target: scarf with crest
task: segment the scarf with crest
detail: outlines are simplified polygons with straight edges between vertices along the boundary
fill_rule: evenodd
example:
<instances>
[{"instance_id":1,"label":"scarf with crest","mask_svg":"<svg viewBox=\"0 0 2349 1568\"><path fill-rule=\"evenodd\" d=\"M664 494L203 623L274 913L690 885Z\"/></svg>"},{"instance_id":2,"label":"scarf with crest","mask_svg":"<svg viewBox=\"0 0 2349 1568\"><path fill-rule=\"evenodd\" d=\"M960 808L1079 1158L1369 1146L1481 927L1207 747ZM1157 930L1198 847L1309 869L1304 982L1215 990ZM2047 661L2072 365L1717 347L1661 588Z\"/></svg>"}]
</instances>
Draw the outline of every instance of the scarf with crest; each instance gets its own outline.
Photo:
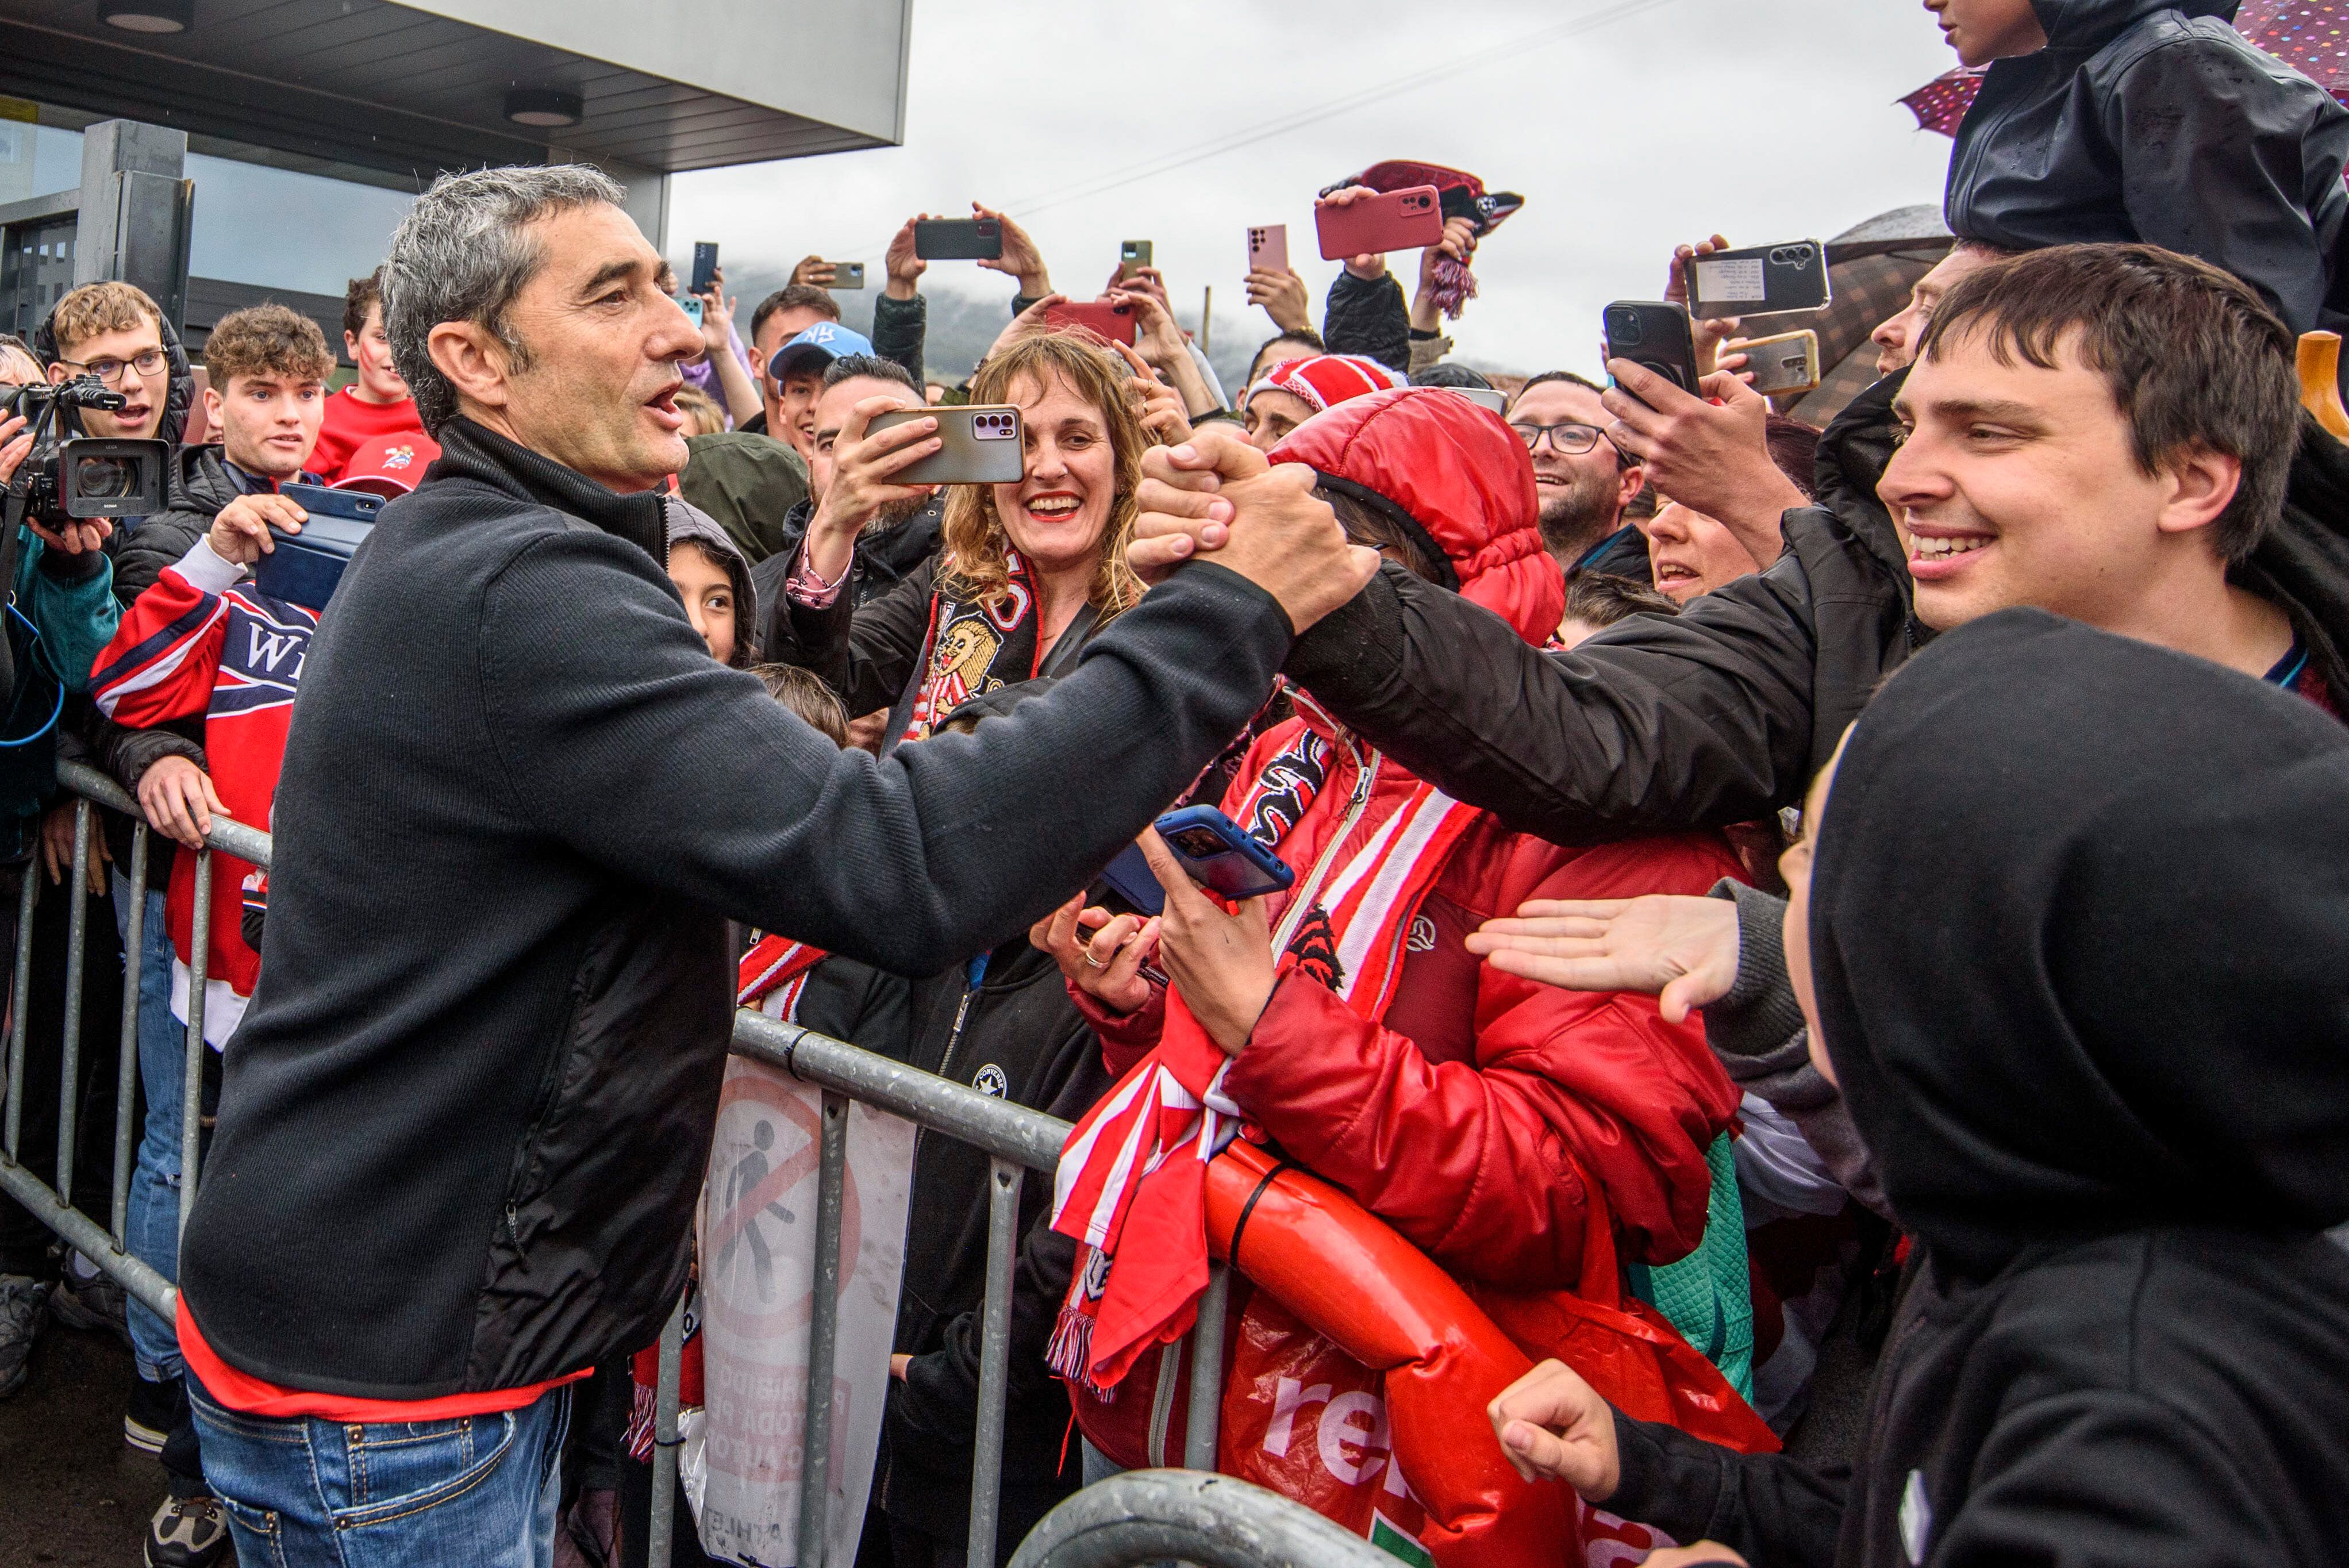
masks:
<instances>
[{"instance_id":1,"label":"scarf with crest","mask_svg":"<svg viewBox=\"0 0 2349 1568\"><path fill-rule=\"evenodd\" d=\"M1244 1113L1221 1091L1230 1062L1170 987L1160 1044L1077 1124L1064 1146L1056 1173L1052 1228L1083 1243L1047 1356L1054 1371L1106 1401L1142 1353L1189 1332L1207 1275L1205 1200L1206 1163L1244 1129ZM1400 940L1460 837L1480 814L1421 782L1350 858L1334 859L1349 825L1335 827L1327 851L1301 877L1273 936L1277 988L1294 970L1330 988L1362 1018L1377 1020L1392 1000L1404 953ZM1235 817L1246 832L1278 853L1319 797L1327 781L1333 742L1309 724L1253 779ZM1361 799L1370 799L1380 771L1394 765L1365 749Z\"/></svg>"},{"instance_id":2,"label":"scarf with crest","mask_svg":"<svg viewBox=\"0 0 2349 1568\"><path fill-rule=\"evenodd\" d=\"M900 742L925 739L962 702L1000 687L1028 680L1039 674L1037 602L1026 565L1017 550L1006 550L1009 581L1006 596L993 604L971 595L968 586L942 577L932 597L919 679L897 736Z\"/></svg>"}]
</instances>

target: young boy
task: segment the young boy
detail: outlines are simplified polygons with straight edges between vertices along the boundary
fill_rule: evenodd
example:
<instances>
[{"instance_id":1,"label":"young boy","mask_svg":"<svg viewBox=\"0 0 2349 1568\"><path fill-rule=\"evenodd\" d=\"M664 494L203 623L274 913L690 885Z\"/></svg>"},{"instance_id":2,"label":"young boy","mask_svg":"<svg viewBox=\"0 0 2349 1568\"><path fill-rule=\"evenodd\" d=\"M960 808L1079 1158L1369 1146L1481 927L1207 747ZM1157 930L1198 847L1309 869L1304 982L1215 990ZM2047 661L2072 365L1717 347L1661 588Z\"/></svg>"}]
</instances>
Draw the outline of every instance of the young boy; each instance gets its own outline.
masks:
<instances>
[{"instance_id":1,"label":"young boy","mask_svg":"<svg viewBox=\"0 0 2349 1568\"><path fill-rule=\"evenodd\" d=\"M2145 241L2218 265L2251 284L2294 332L2341 328L2349 313L2349 290L2333 267L2349 213L2342 171L2349 155L2349 113L2317 82L2263 53L2230 25L2236 5L2206 0L1924 0L1963 65L1991 67L1954 139L1945 199L1947 223L1960 238L2020 251L2073 243Z\"/></svg>"},{"instance_id":2,"label":"young boy","mask_svg":"<svg viewBox=\"0 0 2349 1568\"><path fill-rule=\"evenodd\" d=\"M270 546L268 524L298 526L303 514L274 493L281 482L300 478L317 438L333 359L322 332L308 318L273 304L224 317L206 345L208 416L223 433L222 446L194 452L171 509L145 525L200 535L131 605L92 672L92 694L103 714L128 727L198 720L208 768L178 754L159 758L137 782L137 792L156 826L194 848L214 812L256 826L267 825L294 697L317 615L312 609L267 597L239 580ZM219 1561L228 1547L225 1522L202 1481L184 1404L174 1391L183 1370L171 1329L134 1303L130 1310L150 1407L168 1411L162 1455L172 1490L151 1525L148 1561L182 1568ZM257 979L258 955L242 936L243 886L253 867L222 855L213 867L202 1033L217 1051L234 1031ZM170 1278L176 1275L177 1196L166 1179L176 1171L141 1156L129 1223L133 1251ZM164 921L172 945L171 1012L184 1024L191 1002L196 857L181 854L172 863Z\"/></svg>"},{"instance_id":3,"label":"young boy","mask_svg":"<svg viewBox=\"0 0 2349 1568\"><path fill-rule=\"evenodd\" d=\"M312 465L332 483L343 479L354 452L366 442L386 437L423 433L422 422L406 384L397 371L383 325L380 269L365 278L350 280L347 292L343 317L346 350L357 368L356 379L325 400L325 415Z\"/></svg>"}]
</instances>

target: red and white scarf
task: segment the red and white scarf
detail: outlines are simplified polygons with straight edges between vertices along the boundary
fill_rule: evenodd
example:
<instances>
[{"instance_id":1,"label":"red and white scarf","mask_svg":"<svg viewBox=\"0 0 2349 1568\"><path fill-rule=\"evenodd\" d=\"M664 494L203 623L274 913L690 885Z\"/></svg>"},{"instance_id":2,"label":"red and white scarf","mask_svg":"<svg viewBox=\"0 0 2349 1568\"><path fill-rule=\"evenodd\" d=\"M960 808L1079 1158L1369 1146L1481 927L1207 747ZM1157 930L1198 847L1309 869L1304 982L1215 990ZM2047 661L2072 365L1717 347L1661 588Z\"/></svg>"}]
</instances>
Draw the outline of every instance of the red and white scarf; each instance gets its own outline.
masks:
<instances>
[{"instance_id":1,"label":"red and white scarf","mask_svg":"<svg viewBox=\"0 0 2349 1568\"><path fill-rule=\"evenodd\" d=\"M939 585L932 595L920 681L899 738L904 742L925 739L960 704L992 690L1033 679L1040 664L1035 596L1025 563L1017 551L1006 550L1007 581L1003 596L993 601L969 596L957 580L945 576L942 556Z\"/></svg>"},{"instance_id":2,"label":"red and white scarf","mask_svg":"<svg viewBox=\"0 0 2349 1568\"><path fill-rule=\"evenodd\" d=\"M738 968L738 1007L757 1006L765 1015L786 1022L796 1022L796 1009L811 971L828 955L822 950L771 933L759 939L745 954Z\"/></svg>"},{"instance_id":3,"label":"red and white scarf","mask_svg":"<svg viewBox=\"0 0 2349 1568\"><path fill-rule=\"evenodd\" d=\"M1055 1371L1106 1400L1142 1353L1189 1331L1208 1274L1204 1205L1206 1163L1241 1130L1245 1113L1220 1092L1231 1061L1197 1023L1176 990L1169 989L1161 1042L1072 1129L1057 1168L1052 1227L1084 1244L1047 1356ZM1480 813L1421 783L1357 853L1323 885L1300 884L1273 940L1280 956L1275 986L1297 968L1330 987L1364 1019L1378 1019L1392 999L1404 946L1400 940L1462 835ZM1252 782L1239 820L1253 836L1278 823L1283 839L1319 795L1329 743L1309 728ZM1368 799L1385 759L1369 753L1361 798Z\"/></svg>"}]
</instances>

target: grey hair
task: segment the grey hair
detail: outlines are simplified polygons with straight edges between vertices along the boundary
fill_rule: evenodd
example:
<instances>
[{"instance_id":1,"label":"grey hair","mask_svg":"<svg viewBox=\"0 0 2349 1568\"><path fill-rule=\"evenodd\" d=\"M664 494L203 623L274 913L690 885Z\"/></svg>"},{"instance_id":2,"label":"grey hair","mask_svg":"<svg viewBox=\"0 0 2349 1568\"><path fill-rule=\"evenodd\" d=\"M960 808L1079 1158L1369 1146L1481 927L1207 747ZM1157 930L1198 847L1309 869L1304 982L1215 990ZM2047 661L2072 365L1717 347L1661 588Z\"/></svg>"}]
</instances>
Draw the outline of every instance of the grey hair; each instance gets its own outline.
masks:
<instances>
[{"instance_id":1,"label":"grey hair","mask_svg":"<svg viewBox=\"0 0 2349 1568\"><path fill-rule=\"evenodd\" d=\"M395 234L380 275L384 324L397 369L412 393L421 422L433 434L459 413L456 389L432 362L429 344L432 328L447 321L479 323L496 336L518 369L528 365L528 351L507 319L512 302L544 262L543 250L523 234L524 227L552 213L597 204L624 205L626 193L616 181L591 165L571 164L495 168L440 176L416 202Z\"/></svg>"}]
</instances>

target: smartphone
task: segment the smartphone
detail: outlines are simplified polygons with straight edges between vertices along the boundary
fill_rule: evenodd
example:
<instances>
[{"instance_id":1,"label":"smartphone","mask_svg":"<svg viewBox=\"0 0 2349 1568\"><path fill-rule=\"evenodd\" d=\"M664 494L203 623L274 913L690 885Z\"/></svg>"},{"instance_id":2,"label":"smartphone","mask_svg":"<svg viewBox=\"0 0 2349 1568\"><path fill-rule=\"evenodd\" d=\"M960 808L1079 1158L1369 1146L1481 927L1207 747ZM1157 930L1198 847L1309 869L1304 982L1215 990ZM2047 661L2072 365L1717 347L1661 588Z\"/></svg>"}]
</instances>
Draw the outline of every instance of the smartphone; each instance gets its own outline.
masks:
<instances>
[{"instance_id":1,"label":"smartphone","mask_svg":"<svg viewBox=\"0 0 2349 1568\"><path fill-rule=\"evenodd\" d=\"M697 329L701 327L703 320L703 305L700 299L691 295L679 296L676 301L688 316Z\"/></svg>"},{"instance_id":2,"label":"smartphone","mask_svg":"<svg viewBox=\"0 0 2349 1568\"><path fill-rule=\"evenodd\" d=\"M1454 393L1498 415L1505 414L1507 407L1507 395L1495 389L1454 386L1441 389Z\"/></svg>"},{"instance_id":3,"label":"smartphone","mask_svg":"<svg viewBox=\"0 0 2349 1568\"><path fill-rule=\"evenodd\" d=\"M371 532L384 501L370 493L287 483L279 492L305 510L308 518L298 534L288 534L272 525L274 550L263 555L255 566L255 585L263 595L319 611L325 610L351 557Z\"/></svg>"},{"instance_id":4,"label":"smartphone","mask_svg":"<svg viewBox=\"0 0 2349 1568\"><path fill-rule=\"evenodd\" d=\"M1122 242L1120 250L1119 279L1123 281L1132 276L1140 270L1152 265L1153 257L1153 242L1145 240Z\"/></svg>"},{"instance_id":5,"label":"smartphone","mask_svg":"<svg viewBox=\"0 0 2349 1568\"><path fill-rule=\"evenodd\" d=\"M1808 328L1747 340L1730 340L1722 346L1722 353L1744 352L1747 358L1746 370L1754 376L1753 389L1766 395L1800 393L1816 389L1822 379L1817 334Z\"/></svg>"},{"instance_id":6,"label":"smartphone","mask_svg":"<svg viewBox=\"0 0 2349 1568\"><path fill-rule=\"evenodd\" d=\"M1685 264L1691 316L1700 318L1822 309L1831 302L1831 291L1824 246L1814 239L1691 257Z\"/></svg>"},{"instance_id":7,"label":"smartphone","mask_svg":"<svg viewBox=\"0 0 2349 1568\"><path fill-rule=\"evenodd\" d=\"M1674 383L1692 396L1697 396L1698 376L1689 316L1679 305L1673 303L1618 300L1604 306L1602 317L1607 358L1628 359Z\"/></svg>"},{"instance_id":8,"label":"smartphone","mask_svg":"<svg viewBox=\"0 0 2349 1568\"><path fill-rule=\"evenodd\" d=\"M1362 198L1345 207L1322 206L1315 209L1319 254L1324 260L1341 260L1357 254L1423 248L1438 244L1443 237L1444 223L1437 188L1428 184Z\"/></svg>"},{"instance_id":9,"label":"smartphone","mask_svg":"<svg viewBox=\"0 0 2349 1568\"><path fill-rule=\"evenodd\" d=\"M916 220L914 248L917 258L927 260L963 259L999 259L1002 249L1001 223L997 218Z\"/></svg>"},{"instance_id":10,"label":"smartphone","mask_svg":"<svg viewBox=\"0 0 2349 1568\"><path fill-rule=\"evenodd\" d=\"M867 427L868 435L923 417L936 417L941 450L895 473L891 483L908 484L1002 483L1018 483L1024 475L1024 453L1019 408L1009 405L942 406L893 410L875 417Z\"/></svg>"},{"instance_id":11,"label":"smartphone","mask_svg":"<svg viewBox=\"0 0 2349 1568\"><path fill-rule=\"evenodd\" d=\"M1135 320L1132 306L1095 301L1056 306L1046 310L1046 323L1058 330L1082 327L1107 339L1132 347L1137 342Z\"/></svg>"},{"instance_id":12,"label":"smartphone","mask_svg":"<svg viewBox=\"0 0 2349 1568\"><path fill-rule=\"evenodd\" d=\"M1247 231L1248 271L1287 272L1289 267L1286 224L1250 226Z\"/></svg>"},{"instance_id":13,"label":"smartphone","mask_svg":"<svg viewBox=\"0 0 2349 1568\"><path fill-rule=\"evenodd\" d=\"M688 292L695 295L706 293L715 285L719 246L716 243L699 242L695 244L693 262Z\"/></svg>"},{"instance_id":14,"label":"smartphone","mask_svg":"<svg viewBox=\"0 0 2349 1568\"><path fill-rule=\"evenodd\" d=\"M1194 882L1234 901L1261 896L1293 886L1295 872L1216 807L1200 805L1166 813L1153 825ZM1120 913L1161 914L1164 908L1164 891L1138 845L1127 845L1105 869L1090 898Z\"/></svg>"},{"instance_id":15,"label":"smartphone","mask_svg":"<svg viewBox=\"0 0 2349 1568\"><path fill-rule=\"evenodd\" d=\"M827 263L832 268L832 281L828 287L840 290L862 290L866 286L864 263Z\"/></svg>"}]
</instances>

